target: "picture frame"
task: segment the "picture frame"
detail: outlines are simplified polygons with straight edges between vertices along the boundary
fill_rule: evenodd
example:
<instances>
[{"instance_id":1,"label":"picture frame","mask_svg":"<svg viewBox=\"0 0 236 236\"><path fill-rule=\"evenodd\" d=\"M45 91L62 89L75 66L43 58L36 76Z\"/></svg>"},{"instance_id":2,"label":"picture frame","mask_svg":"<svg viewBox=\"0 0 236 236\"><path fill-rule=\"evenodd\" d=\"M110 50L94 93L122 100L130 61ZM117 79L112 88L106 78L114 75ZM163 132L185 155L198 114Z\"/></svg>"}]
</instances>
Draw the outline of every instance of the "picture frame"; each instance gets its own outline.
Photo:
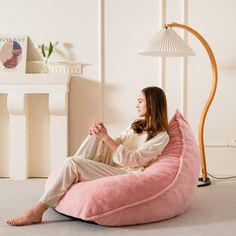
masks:
<instances>
[{"instance_id":1,"label":"picture frame","mask_svg":"<svg viewBox=\"0 0 236 236\"><path fill-rule=\"evenodd\" d=\"M18 35L14 36L0 35L0 73L26 73L26 64L27 50L28 36L23 35L23 36Z\"/></svg>"}]
</instances>

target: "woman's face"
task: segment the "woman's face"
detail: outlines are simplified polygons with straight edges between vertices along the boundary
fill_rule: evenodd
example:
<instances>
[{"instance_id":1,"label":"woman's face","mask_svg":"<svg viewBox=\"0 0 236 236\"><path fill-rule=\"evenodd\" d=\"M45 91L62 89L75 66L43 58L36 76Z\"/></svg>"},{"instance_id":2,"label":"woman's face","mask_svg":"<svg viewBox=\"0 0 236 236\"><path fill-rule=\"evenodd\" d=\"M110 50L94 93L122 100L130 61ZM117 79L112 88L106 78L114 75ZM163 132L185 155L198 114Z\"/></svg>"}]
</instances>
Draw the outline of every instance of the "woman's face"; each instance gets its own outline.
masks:
<instances>
[{"instance_id":1,"label":"woman's face","mask_svg":"<svg viewBox=\"0 0 236 236\"><path fill-rule=\"evenodd\" d=\"M136 107L139 115L139 117L144 117L146 113L147 109L146 108L146 100L145 96L143 92L142 91L138 97L138 102Z\"/></svg>"}]
</instances>

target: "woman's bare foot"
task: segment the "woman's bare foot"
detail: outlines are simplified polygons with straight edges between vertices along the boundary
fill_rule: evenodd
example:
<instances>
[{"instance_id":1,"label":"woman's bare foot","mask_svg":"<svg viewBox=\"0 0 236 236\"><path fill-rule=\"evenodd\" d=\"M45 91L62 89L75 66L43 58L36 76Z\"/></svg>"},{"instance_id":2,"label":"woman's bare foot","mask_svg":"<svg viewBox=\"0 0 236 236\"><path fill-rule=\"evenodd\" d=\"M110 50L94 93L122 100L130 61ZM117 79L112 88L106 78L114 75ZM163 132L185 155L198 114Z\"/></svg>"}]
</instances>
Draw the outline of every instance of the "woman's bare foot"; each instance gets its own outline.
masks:
<instances>
[{"instance_id":1,"label":"woman's bare foot","mask_svg":"<svg viewBox=\"0 0 236 236\"><path fill-rule=\"evenodd\" d=\"M28 211L21 216L14 219L12 219L6 222L10 225L16 226L27 225L36 223L40 223L42 220L42 216L35 214L33 209L32 209Z\"/></svg>"},{"instance_id":2,"label":"woman's bare foot","mask_svg":"<svg viewBox=\"0 0 236 236\"><path fill-rule=\"evenodd\" d=\"M29 224L41 223L43 214L48 208L41 203L38 203L37 205L19 217L7 221L7 224L14 226L31 225Z\"/></svg>"}]
</instances>

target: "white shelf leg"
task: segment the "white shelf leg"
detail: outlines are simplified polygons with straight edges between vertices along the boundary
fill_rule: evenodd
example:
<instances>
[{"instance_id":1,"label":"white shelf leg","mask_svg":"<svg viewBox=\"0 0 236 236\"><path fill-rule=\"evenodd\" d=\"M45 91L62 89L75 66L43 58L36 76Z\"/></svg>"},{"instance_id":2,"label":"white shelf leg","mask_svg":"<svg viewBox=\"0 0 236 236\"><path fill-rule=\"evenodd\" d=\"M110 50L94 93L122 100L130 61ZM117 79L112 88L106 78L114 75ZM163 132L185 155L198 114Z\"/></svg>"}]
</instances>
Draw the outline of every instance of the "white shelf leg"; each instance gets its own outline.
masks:
<instances>
[{"instance_id":1,"label":"white shelf leg","mask_svg":"<svg viewBox=\"0 0 236 236\"><path fill-rule=\"evenodd\" d=\"M28 106L27 95L23 93L9 93L7 100L7 106L10 117L9 118L9 158L10 178L16 180L26 180L29 176L29 172L28 168L29 164L28 143Z\"/></svg>"},{"instance_id":2,"label":"white shelf leg","mask_svg":"<svg viewBox=\"0 0 236 236\"><path fill-rule=\"evenodd\" d=\"M50 123L50 149L51 165L51 169L52 171L59 168L59 167L66 158L68 155L68 93L62 93L64 92L60 93L50 93L49 96L49 101Z\"/></svg>"}]
</instances>

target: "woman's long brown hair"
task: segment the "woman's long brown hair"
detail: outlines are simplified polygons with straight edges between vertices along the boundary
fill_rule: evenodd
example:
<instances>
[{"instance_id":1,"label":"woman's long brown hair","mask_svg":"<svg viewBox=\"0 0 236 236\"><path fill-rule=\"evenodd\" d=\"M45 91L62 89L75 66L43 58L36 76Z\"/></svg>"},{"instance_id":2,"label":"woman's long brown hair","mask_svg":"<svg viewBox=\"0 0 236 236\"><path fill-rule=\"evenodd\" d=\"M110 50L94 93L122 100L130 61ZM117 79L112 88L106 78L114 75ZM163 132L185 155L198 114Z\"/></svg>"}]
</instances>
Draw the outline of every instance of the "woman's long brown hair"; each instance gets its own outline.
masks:
<instances>
[{"instance_id":1,"label":"woman's long brown hair","mask_svg":"<svg viewBox=\"0 0 236 236\"><path fill-rule=\"evenodd\" d=\"M167 107L167 103L166 96L164 92L161 88L157 87L147 87L142 90L143 94L144 93L146 100L146 108L147 110L145 115L145 119L140 119L132 123L131 128L137 133L141 133L146 130L148 134L147 139L148 141L159 133L165 130L168 134L168 124Z\"/></svg>"}]
</instances>

